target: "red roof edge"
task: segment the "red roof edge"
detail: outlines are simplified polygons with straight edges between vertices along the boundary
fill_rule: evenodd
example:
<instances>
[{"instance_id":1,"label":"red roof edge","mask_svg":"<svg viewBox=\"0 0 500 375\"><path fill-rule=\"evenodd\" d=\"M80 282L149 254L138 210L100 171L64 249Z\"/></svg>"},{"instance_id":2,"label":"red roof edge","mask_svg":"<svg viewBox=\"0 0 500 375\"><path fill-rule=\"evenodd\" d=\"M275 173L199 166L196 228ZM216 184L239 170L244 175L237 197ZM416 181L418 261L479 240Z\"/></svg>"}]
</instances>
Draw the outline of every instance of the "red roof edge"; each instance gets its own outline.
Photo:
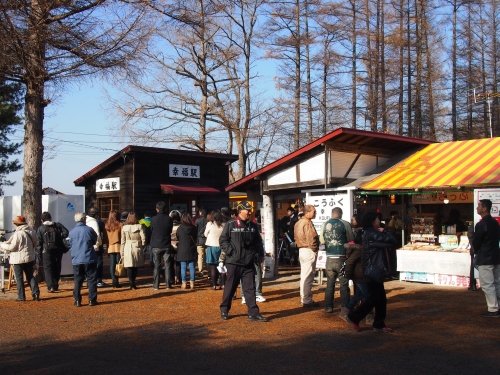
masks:
<instances>
[{"instance_id":1,"label":"red roof edge","mask_svg":"<svg viewBox=\"0 0 500 375\"><path fill-rule=\"evenodd\" d=\"M229 191L241 185L258 176L270 171L275 168L306 152L311 150L332 139L342 134L346 134L364 136L369 136L373 138L378 138L386 140L392 140L403 141L409 143L424 145L427 145L436 142L417 138L409 137L385 133L375 132L341 127L310 143L287 155L248 175L234 182L226 187L225 190Z\"/></svg>"}]
</instances>

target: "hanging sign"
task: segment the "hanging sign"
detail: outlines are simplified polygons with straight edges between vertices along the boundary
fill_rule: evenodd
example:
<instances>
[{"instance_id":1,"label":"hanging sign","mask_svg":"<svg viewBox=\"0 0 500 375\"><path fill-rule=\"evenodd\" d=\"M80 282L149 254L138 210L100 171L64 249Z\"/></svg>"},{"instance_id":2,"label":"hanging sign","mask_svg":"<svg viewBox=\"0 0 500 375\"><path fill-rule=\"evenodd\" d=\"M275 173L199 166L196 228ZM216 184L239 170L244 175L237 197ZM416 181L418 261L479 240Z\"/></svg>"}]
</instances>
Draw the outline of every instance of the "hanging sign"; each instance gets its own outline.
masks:
<instances>
[{"instance_id":1,"label":"hanging sign","mask_svg":"<svg viewBox=\"0 0 500 375\"><path fill-rule=\"evenodd\" d=\"M306 204L313 205L316 209L316 217L312 220L313 224L318 232L319 233L324 222L328 221L331 217L331 214L334 207L340 207L343 212L343 218L350 222L350 215L352 208L352 203L350 199L348 194L339 193L337 194L314 196L306 196Z\"/></svg>"},{"instance_id":2,"label":"hanging sign","mask_svg":"<svg viewBox=\"0 0 500 375\"><path fill-rule=\"evenodd\" d=\"M96 182L96 192L102 192L119 191L120 189L120 180L119 176L114 178L98 179Z\"/></svg>"},{"instance_id":3,"label":"hanging sign","mask_svg":"<svg viewBox=\"0 0 500 375\"><path fill-rule=\"evenodd\" d=\"M200 177L200 166L183 165L175 164L169 164L169 177L184 178L199 179Z\"/></svg>"},{"instance_id":4,"label":"hanging sign","mask_svg":"<svg viewBox=\"0 0 500 375\"><path fill-rule=\"evenodd\" d=\"M412 195L412 204L444 204L444 198L448 199L448 203L452 204L455 203L474 203L474 196L473 192L469 191L461 191L457 192L443 192L428 194L420 194Z\"/></svg>"}]
</instances>

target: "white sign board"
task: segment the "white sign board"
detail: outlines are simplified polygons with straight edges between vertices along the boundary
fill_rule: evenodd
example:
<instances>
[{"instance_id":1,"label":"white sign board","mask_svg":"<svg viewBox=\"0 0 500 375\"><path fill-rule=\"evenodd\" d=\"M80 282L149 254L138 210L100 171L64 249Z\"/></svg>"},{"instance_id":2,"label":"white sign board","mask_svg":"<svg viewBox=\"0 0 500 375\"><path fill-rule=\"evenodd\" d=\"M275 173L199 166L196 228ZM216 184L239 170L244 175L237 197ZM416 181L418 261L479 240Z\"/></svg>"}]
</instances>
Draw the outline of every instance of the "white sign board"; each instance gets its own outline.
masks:
<instances>
[{"instance_id":1,"label":"white sign board","mask_svg":"<svg viewBox=\"0 0 500 375\"><path fill-rule=\"evenodd\" d=\"M96 182L96 192L102 192L119 191L120 189L120 180L119 176L114 178L98 179Z\"/></svg>"},{"instance_id":2,"label":"white sign board","mask_svg":"<svg viewBox=\"0 0 500 375\"><path fill-rule=\"evenodd\" d=\"M169 164L169 177L184 178L199 179L200 177L200 166L183 165L175 164Z\"/></svg>"},{"instance_id":3,"label":"white sign board","mask_svg":"<svg viewBox=\"0 0 500 375\"><path fill-rule=\"evenodd\" d=\"M488 199L492 201L491 217L495 218L500 217L500 188L493 188L489 189L474 189L474 225L482 219L477 213L476 208L480 200L484 199Z\"/></svg>"},{"instance_id":4,"label":"white sign board","mask_svg":"<svg viewBox=\"0 0 500 375\"><path fill-rule=\"evenodd\" d=\"M312 221L319 235L323 223L330 219L332 210L335 207L340 207L343 212L343 220L350 221L352 214L352 195L350 192L332 193L328 195L306 195L306 204L313 205L316 209L316 218Z\"/></svg>"}]
</instances>

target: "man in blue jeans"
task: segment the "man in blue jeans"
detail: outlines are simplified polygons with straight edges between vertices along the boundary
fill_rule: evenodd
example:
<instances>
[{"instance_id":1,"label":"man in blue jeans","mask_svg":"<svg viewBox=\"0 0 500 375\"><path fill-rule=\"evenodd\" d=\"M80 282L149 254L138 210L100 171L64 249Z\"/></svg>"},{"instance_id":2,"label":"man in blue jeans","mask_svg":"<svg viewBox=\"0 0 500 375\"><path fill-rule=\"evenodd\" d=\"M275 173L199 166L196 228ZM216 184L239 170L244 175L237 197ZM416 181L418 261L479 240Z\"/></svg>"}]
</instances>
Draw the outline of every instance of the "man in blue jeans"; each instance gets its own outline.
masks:
<instances>
[{"instance_id":1,"label":"man in blue jeans","mask_svg":"<svg viewBox=\"0 0 500 375\"><path fill-rule=\"evenodd\" d=\"M347 317L350 295L349 280L339 273L346 258L346 251L345 244L354 240L354 236L349 222L342 220L342 210L339 206L332 209L332 218L324 223L320 235L320 242L325 245L326 255L327 257L325 270L327 275L327 286L325 292L325 312L329 313L333 313L335 283L338 276L340 285L341 307L340 316L343 320Z\"/></svg>"},{"instance_id":2,"label":"man in blue jeans","mask_svg":"<svg viewBox=\"0 0 500 375\"><path fill-rule=\"evenodd\" d=\"M98 236L94 229L86 225L86 217L85 213L77 212L74 217L76 225L69 233L70 248L74 275L74 286L73 293L75 306L80 308L82 299L81 294L81 288L86 277L87 282L89 297L89 305L94 306L98 304L97 299L97 256L94 247L96 243Z\"/></svg>"}]
</instances>

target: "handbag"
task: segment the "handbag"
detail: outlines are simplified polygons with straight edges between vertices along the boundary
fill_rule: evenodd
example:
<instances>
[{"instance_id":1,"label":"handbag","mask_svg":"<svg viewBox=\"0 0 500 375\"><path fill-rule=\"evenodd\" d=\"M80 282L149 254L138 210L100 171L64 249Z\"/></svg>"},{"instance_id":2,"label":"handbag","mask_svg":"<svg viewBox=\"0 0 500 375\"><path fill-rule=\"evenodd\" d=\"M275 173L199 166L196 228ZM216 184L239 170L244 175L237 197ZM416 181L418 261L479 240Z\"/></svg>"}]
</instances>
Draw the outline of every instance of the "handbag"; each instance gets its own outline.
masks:
<instances>
[{"instance_id":1,"label":"handbag","mask_svg":"<svg viewBox=\"0 0 500 375\"><path fill-rule=\"evenodd\" d=\"M376 251L368 257L366 265L364 269L364 276L371 281L380 283L384 283L383 282L386 276L387 272L382 256L383 256L382 251Z\"/></svg>"},{"instance_id":2,"label":"handbag","mask_svg":"<svg viewBox=\"0 0 500 375\"><path fill-rule=\"evenodd\" d=\"M126 269L124 266L123 261L124 257L121 257L120 261L116 264L115 269L115 276L122 277L126 276Z\"/></svg>"}]
</instances>

